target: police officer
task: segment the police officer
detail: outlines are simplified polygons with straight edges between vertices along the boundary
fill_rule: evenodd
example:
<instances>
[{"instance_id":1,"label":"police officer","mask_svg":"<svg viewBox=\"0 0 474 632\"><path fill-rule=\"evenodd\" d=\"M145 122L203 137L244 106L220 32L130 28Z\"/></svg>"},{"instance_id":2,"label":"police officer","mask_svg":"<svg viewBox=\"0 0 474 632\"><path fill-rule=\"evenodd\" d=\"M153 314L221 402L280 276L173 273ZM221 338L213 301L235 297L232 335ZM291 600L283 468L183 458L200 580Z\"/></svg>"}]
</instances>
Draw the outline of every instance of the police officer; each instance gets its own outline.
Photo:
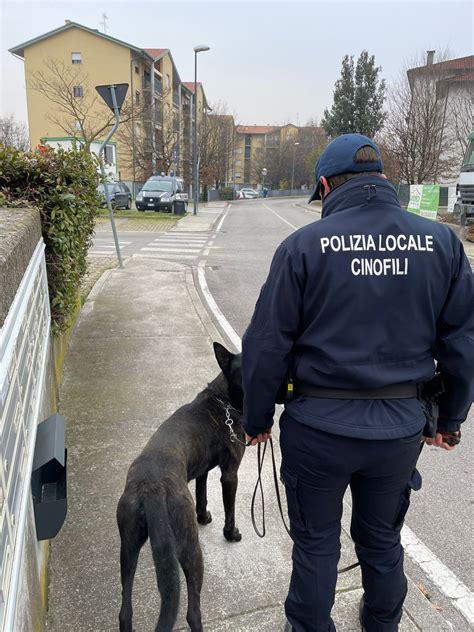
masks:
<instances>
[{"instance_id":1,"label":"police officer","mask_svg":"<svg viewBox=\"0 0 474 632\"><path fill-rule=\"evenodd\" d=\"M295 393L280 419L281 475L285 484L293 545L293 570L286 604L287 629L297 632L324 632L336 630L330 614L334 602L344 493L349 485L352 493L351 533L361 567L364 594L360 609L361 626L368 632L391 632L397 630L407 589L400 536L411 490L422 486L416 467L427 410L418 397L420 385L432 379L436 368L444 377L446 392L440 396L436 435L427 441L449 451L458 439L460 424L465 420L473 397L474 284L471 270L460 241L447 226L407 212L400 207L395 189L382 173L380 152L372 140L358 134L347 134L334 139L324 150L316 166L316 187L310 201L322 198L322 219L297 230L278 247L243 341L244 427L253 445L270 437L277 393L291 364Z\"/></svg>"}]
</instances>

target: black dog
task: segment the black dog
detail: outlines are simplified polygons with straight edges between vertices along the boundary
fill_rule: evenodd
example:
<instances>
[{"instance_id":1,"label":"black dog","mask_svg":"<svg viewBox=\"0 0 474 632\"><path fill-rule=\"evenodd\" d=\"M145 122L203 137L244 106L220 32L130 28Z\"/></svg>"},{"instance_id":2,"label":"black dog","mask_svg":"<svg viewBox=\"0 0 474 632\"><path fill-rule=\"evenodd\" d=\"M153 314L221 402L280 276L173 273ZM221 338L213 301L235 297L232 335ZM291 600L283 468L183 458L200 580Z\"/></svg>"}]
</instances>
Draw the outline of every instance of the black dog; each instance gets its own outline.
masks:
<instances>
[{"instance_id":1,"label":"black dog","mask_svg":"<svg viewBox=\"0 0 474 632\"><path fill-rule=\"evenodd\" d=\"M117 520L121 538L120 562L121 566L122 602L119 618L121 632L132 632L132 587L140 550L149 536L156 570L158 588L161 596L161 609L155 632L168 632L172 630L178 614L180 585L178 561L184 571L188 594L187 620L192 632L202 632L200 598L203 576L203 560L199 543L197 523L208 524L213 519L207 509L207 474L216 466L220 467L225 518L224 535L228 541L240 541L241 536L235 525L235 499L238 481L237 472L244 453L244 432L239 420L243 402L241 356L232 354L219 344L214 342L214 352L222 372L192 402L180 408L158 428L129 470L124 491L117 508ZM229 429L225 424L227 407L239 440L231 441ZM196 507L188 487L188 481L196 478Z\"/></svg>"}]
</instances>

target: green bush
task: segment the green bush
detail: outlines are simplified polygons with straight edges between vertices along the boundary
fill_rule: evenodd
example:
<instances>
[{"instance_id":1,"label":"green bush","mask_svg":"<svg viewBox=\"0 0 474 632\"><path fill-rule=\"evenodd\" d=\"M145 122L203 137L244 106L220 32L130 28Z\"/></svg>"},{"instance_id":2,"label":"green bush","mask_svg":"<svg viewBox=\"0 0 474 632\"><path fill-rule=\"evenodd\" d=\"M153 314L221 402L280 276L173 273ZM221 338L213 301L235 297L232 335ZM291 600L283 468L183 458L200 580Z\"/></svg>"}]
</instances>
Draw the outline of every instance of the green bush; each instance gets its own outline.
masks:
<instances>
[{"instance_id":1,"label":"green bush","mask_svg":"<svg viewBox=\"0 0 474 632\"><path fill-rule=\"evenodd\" d=\"M97 192L98 176L96 159L88 153L76 150L71 151L47 149L41 151L23 152L10 147L0 146L0 191L3 203L9 206L29 205L38 208L41 216L42 232L46 246L45 253L47 268L53 332L57 333L66 329L77 302L80 283L86 271L86 256L92 240L95 216L100 205L100 198Z\"/></svg>"},{"instance_id":2,"label":"green bush","mask_svg":"<svg viewBox=\"0 0 474 632\"><path fill-rule=\"evenodd\" d=\"M234 189L230 187L224 187L220 189L219 190L220 199L222 200L233 200L234 198Z\"/></svg>"}]
</instances>

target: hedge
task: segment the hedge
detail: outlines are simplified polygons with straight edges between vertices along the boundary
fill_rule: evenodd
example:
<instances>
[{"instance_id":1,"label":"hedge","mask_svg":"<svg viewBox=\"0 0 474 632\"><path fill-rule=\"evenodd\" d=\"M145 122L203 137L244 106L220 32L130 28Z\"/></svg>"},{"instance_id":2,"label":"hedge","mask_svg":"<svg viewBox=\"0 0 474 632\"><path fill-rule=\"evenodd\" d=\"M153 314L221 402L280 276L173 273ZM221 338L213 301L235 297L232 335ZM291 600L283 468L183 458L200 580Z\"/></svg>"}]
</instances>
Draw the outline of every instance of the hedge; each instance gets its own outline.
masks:
<instances>
[{"instance_id":1,"label":"hedge","mask_svg":"<svg viewBox=\"0 0 474 632\"><path fill-rule=\"evenodd\" d=\"M86 256L92 240L95 216L100 205L100 198L97 192L98 176L96 159L89 153L78 150L55 150L43 147L41 151L23 152L10 147L0 146L0 204L12 207L29 205L38 208L40 212L43 238L46 244L45 253L47 269L53 332L58 333L66 329L77 302L81 280L86 272Z\"/></svg>"}]
</instances>

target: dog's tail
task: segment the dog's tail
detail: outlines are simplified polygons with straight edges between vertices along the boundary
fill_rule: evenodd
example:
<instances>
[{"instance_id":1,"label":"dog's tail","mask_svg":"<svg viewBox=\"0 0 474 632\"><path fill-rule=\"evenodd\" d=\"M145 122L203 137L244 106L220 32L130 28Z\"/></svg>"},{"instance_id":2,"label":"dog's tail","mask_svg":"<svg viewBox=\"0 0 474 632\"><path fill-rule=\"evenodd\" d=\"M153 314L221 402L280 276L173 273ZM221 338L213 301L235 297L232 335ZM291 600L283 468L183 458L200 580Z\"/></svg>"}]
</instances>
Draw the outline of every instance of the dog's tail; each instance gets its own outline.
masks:
<instances>
[{"instance_id":1,"label":"dog's tail","mask_svg":"<svg viewBox=\"0 0 474 632\"><path fill-rule=\"evenodd\" d=\"M149 536L156 572L158 588L161 596L161 606L159 618L155 632L170 632L176 620L179 606L180 586L179 567L175 541L169 519L165 493L147 495L144 500L144 506Z\"/></svg>"}]
</instances>

